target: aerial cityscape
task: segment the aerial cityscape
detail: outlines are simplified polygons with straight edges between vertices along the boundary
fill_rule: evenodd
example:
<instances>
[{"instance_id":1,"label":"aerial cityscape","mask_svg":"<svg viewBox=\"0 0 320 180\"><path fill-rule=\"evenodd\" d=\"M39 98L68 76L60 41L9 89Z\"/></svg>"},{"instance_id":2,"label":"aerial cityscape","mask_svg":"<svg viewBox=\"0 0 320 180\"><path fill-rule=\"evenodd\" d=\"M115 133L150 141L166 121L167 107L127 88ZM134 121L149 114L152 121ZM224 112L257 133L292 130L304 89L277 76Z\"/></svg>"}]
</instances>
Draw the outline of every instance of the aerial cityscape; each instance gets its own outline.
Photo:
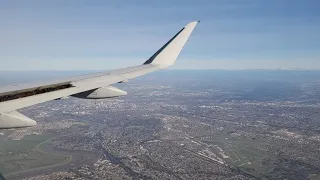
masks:
<instances>
[{"instance_id":1,"label":"aerial cityscape","mask_svg":"<svg viewBox=\"0 0 320 180\"><path fill-rule=\"evenodd\" d=\"M224 71L215 70L207 71L168 70L151 74L128 82L114 85L128 92L128 96L98 100L88 100L73 98L52 101L21 109L22 113L38 122L37 126L19 129L0 130L0 172L7 179L26 179L30 180L63 179L205 179L320 179L320 118L320 88L319 71L252 70Z\"/></svg>"},{"instance_id":2,"label":"aerial cityscape","mask_svg":"<svg viewBox=\"0 0 320 180\"><path fill-rule=\"evenodd\" d=\"M0 0L0 180L320 180L320 0L187 0L179 1L121 0L32 0L24 1Z\"/></svg>"}]
</instances>

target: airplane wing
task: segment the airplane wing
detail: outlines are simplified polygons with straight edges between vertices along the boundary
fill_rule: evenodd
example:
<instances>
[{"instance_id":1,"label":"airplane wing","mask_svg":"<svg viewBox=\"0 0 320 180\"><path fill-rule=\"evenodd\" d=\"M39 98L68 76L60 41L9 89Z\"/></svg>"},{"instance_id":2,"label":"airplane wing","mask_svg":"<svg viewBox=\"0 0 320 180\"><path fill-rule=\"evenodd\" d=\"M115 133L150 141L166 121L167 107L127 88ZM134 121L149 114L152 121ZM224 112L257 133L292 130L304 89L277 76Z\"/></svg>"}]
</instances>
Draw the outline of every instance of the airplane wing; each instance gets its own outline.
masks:
<instances>
[{"instance_id":1,"label":"airplane wing","mask_svg":"<svg viewBox=\"0 0 320 180\"><path fill-rule=\"evenodd\" d=\"M33 120L16 111L18 109L60 98L71 96L88 99L100 99L126 95L126 92L111 86L110 85L120 82L124 82L130 79L161 69L168 67L174 64L182 49L198 22L195 21L188 24L183 28L164 45L153 55L141 65L98 73L86 75L67 78L58 80L42 82L18 84L0 87L0 128L7 128L26 127L36 125L36 121Z\"/></svg>"}]
</instances>

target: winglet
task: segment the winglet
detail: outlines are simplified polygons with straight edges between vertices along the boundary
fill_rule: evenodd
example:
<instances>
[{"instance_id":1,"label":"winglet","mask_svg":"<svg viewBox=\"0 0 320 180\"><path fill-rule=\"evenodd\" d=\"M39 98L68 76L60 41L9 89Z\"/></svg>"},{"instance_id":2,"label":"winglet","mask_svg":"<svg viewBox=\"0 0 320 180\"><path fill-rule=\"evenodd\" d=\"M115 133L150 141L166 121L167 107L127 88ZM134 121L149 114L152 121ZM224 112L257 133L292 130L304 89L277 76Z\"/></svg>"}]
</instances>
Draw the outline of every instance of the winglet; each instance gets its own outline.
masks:
<instances>
[{"instance_id":1,"label":"winglet","mask_svg":"<svg viewBox=\"0 0 320 180\"><path fill-rule=\"evenodd\" d=\"M153 55L143 64L152 64L159 65L160 68L165 68L170 66L174 64L177 58L188 39L195 27L199 21L193 21L195 22L191 22L184 27L163 46Z\"/></svg>"}]
</instances>

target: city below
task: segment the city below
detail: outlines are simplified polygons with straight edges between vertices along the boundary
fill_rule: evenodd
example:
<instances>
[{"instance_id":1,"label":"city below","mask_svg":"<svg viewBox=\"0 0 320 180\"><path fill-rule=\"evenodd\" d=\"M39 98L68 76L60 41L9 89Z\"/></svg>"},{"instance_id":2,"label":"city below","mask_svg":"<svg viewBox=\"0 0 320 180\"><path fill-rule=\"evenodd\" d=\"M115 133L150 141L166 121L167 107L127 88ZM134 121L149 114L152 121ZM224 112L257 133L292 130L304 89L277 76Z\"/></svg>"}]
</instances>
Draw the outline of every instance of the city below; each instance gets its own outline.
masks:
<instances>
[{"instance_id":1,"label":"city below","mask_svg":"<svg viewBox=\"0 0 320 180\"><path fill-rule=\"evenodd\" d=\"M27 116L38 121L36 126L27 128L0 130L0 173L7 179L50 180L67 179L144 179L170 179L174 180L189 179L219 179L223 180L270 179L320 179L320 79L320 71L250 70L228 71L216 70L208 71L167 70L148 75L126 83L116 84L115 86L128 92L128 96L98 100L90 100L71 98L52 101L19 110ZM46 72L37 72L39 76Z\"/></svg>"}]
</instances>

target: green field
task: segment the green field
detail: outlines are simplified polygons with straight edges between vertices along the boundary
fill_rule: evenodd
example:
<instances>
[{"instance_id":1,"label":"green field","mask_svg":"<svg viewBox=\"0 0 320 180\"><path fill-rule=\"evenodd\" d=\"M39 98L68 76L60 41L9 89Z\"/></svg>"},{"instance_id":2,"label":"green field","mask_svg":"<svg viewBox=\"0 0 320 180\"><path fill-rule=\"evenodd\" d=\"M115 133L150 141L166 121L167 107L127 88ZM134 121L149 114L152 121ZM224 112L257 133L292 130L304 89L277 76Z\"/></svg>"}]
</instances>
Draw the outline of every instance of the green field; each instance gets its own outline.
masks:
<instances>
[{"instance_id":1,"label":"green field","mask_svg":"<svg viewBox=\"0 0 320 180\"><path fill-rule=\"evenodd\" d=\"M46 152L41 149L41 145L49 142L56 137L61 136L62 133L44 133L40 135L30 135L24 136L23 140L11 140L3 136L0 136L0 173L2 174L15 173L13 172L23 171L36 168L40 168L44 167L48 168L52 166L68 163L71 159L72 156ZM79 131L79 125L74 125L64 132L64 135Z\"/></svg>"},{"instance_id":2,"label":"green field","mask_svg":"<svg viewBox=\"0 0 320 180\"><path fill-rule=\"evenodd\" d=\"M228 164L241 170L248 173L260 178L263 178L263 174L268 170L262 166L262 161L270 156L270 155L249 147L253 147L259 145L266 145L267 143L262 139L237 139L227 134L222 133L207 137L200 137L196 139L208 145L213 145L218 147L222 149L223 151L229 158L223 158L221 155L220 157L225 160Z\"/></svg>"},{"instance_id":3,"label":"green field","mask_svg":"<svg viewBox=\"0 0 320 180\"><path fill-rule=\"evenodd\" d=\"M48 140L49 140L58 135L59 134L44 134L40 135L30 135L26 136L21 140L10 140L0 137L0 145L1 143L0 150L1 154L0 159L0 172L3 174L24 170L56 164L68 161L67 160L71 157L54 154L51 154L41 151L38 146Z\"/></svg>"}]
</instances>

